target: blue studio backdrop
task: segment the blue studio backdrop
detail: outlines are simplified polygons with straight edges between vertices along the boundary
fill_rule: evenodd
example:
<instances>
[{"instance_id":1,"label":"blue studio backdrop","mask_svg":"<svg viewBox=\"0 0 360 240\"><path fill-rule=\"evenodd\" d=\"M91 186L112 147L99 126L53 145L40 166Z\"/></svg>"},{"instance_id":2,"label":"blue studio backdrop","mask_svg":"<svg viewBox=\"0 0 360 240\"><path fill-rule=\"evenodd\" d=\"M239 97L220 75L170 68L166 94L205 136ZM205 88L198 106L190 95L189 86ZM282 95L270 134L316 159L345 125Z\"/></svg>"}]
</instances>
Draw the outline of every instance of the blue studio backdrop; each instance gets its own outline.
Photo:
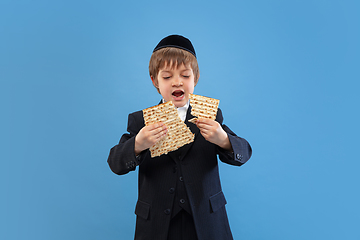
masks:
<instances>
[{"instance_id":1,"label":"blue studio backdrop","mask_svg":"<svg viewBox=\"0 0 360 240\"><path fill-rule=\"evenodd\" d=\"M0 0L0 148L0 239L13 240L72 240L133 239L135 223L134 209L137 197L137 170L121 177L111 173L106 161L109 151L126 131L128 113L149 107L159 102L160 96L152 85L148 72L148 64L152 50L161 38L171 34L181 34L191 39L197 52L201 76L194 93L219 99L224 115L224 123L240 136L246 138L253 147L253 158L240 168L220 163L220 173L234 239L260 240L265 239L283 240L360 239L358 227L360 221L359 164L359 102L360 31L359 2L354 0L298 0L212 1L93 1Z\"/></svg>"}]
</instances>

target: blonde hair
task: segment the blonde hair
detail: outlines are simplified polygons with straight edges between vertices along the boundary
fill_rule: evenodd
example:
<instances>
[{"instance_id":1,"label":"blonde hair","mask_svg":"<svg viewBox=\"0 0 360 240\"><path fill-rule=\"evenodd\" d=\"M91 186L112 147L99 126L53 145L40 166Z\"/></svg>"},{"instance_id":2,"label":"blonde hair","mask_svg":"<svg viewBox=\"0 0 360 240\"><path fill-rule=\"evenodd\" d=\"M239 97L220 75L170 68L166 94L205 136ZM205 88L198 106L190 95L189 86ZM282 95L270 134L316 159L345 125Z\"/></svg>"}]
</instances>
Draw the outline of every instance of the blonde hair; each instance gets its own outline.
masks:
<instances>
[{"instance_id":1,"label":"blonde hair","mask_svg":"<svg viewBox=\"0 0 360 240\"><path fill-rule=\"evenodd\" d=\"M171 47L167 47L158 50L153 53L150 59L149 66L149 73L151 78L152 76L154 83L158 84L157 83L157 79L159 71L166 66L170 66L170 68L178 67L184 64L185 66L189 65L193 69L195 85L196 85L199 79L199 69L197 60L195 56L189 52L178 48ZM159 89L155 86L159 93Z\"/></svg>"}]
</instances>

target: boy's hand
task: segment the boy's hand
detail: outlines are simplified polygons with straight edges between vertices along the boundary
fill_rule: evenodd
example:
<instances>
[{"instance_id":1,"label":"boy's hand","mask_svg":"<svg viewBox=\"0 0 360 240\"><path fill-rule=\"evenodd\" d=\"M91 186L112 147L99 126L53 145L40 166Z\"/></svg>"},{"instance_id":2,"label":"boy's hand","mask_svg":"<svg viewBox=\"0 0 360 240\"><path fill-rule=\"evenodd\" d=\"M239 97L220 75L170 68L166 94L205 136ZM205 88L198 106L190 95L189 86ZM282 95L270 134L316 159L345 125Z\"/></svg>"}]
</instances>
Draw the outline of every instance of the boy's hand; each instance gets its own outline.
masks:
<instances>
[{"instance_id":1,"label":"boy's hand","mask_svg":"<svg viewBox=\"0 0 360 240\"><path fill-rule=\"evenodd\" d=\"M135 139L135 155L141 154L140 153L144 150L145 150L149 148L162 139L166 135L167 131L167 126L160 122L159 123L151 124L142 128L136 136Z\"/></svg>"},{"instance_id":2,"label":"boy's hand","mask_svg":"<svg viewBox=\"0 0 360 240\"><path fill-rule=\"evenodd\" d=\"M215 144L224 149L227 150L231 151L232 147L227 134L223 129L219 123L213 120L207 119L201 119L199 118L196 122L197 127L200 129L200 132L205 139L210 142Z\"/></svg>"}]
</instances>

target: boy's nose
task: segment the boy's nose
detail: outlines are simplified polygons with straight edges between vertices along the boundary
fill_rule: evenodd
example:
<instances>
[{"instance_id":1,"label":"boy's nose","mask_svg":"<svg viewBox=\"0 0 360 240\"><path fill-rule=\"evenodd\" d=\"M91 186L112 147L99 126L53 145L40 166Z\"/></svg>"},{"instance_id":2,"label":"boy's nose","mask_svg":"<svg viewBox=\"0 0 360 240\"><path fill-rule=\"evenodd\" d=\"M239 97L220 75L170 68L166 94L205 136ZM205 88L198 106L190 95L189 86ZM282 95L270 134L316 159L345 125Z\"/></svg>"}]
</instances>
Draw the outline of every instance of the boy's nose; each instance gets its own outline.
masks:
<instances>
[{"instance_id":1,"label":"boy's nose","mask_svg":"<svg viewBox=\"0 0 360 240\"><path fill-rule=\"evenodd\" d=\"M175 80L172 84L173 87L176 87L183 86L183 85L182 81L178 80Z\"/></svg>"}]
</instances>

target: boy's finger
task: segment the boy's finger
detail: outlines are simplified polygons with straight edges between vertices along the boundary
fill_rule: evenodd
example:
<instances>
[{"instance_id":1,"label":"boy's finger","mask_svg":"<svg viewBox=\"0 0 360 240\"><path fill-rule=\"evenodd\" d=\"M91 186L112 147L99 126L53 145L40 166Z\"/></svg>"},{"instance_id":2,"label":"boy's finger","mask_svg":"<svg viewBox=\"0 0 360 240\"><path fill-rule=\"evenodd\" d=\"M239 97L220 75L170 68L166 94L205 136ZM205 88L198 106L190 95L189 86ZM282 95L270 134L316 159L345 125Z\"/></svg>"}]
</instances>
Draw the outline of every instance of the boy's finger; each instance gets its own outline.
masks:
<instances>
[{"instance_id":1,"label":"boy's finger","mask_svg":"<svg viewBox=\"0 0 360 240\"><path fill-rule=\"evenodd\" d=\"M156 123L148 125L149 129L149 130L153 130L164 126L165 125L161 122L157 122L159 123Z\"/></svg>"},{"instance_id":2,"label":"boy's finger","mask_svg":"<svg viewBox=\"0 0 360 240\"><path fill-rule=\"evenodd\" d=\"M164 135L165 137L167 133L167 129L163 130L155 134L154 136L156 140L157 141L158 141L164 137Z\"/></svg>"},{"instance_id":3,"label":"boy's finger","mask_svg":"<svg viewBox=\"0 0 360 240\"><path fill-rule=\"evenodd\" d=\"M160 134L166 132L167 132L167 128L166 125L161 125L163 126L159 126L159 127L152 130L151 132L155 135Z\"/></svg>"},{"instance_id":4,"label":"boy's finger","mask_svg":"<svg viewBox=\"0 0 360 240\"><path fill-rule=\"evenodd\" d=\"M197 125L199 128L208 128L212 126L211 123L210 123L207 121L201 121L199 122L198 120Z\"/></svg>"},{"instance_id":5,"label":"boy's finger","mask_svg":"<svg viewBox=\"0 0 360 240\"><path fill-rule=\"evenodd\" d=\"M205 124L210 125L212 125L214 121L214 120L202 118L201 120L200 117L197 121L197 123Z\"/></svg>"}]
</instances>

